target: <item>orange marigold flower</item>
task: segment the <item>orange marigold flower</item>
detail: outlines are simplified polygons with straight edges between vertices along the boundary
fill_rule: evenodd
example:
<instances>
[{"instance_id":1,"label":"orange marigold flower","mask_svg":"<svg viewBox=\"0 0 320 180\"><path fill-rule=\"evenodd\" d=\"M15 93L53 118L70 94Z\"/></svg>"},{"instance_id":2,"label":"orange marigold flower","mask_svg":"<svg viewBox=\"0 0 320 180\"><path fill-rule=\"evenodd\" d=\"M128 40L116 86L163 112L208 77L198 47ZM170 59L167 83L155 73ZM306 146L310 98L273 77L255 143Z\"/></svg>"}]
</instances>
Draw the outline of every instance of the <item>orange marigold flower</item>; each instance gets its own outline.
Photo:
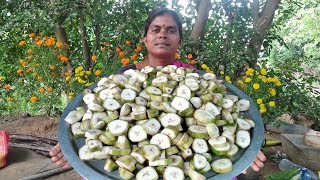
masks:
<instances>
[{"instance_id":1,"label":"orange marigold flower","mask_svg":"<svg viewBox=\"0 0 320 180\"><path fill-rule=\"evenodd\" d=\"M68 60L68 58L64 56L59 59L63 62L67 62Z\"/></svg>"},{"instance_id":2,"label":"orange marigold flower","mask_svg":"<svg viewBox=\"0 0 320 180\"><path fill-rule=\"evenodd\" d=\"M54 65L50 65L50 69L53 70L57 69L56 68L56 66Z\"/></svg>"},{"instance_id":3,"label":"orange marigold flower","mask_svg":"<svg viewBox=\"0 0 320 180\"><path fill-rule=\"evenodd\" d=\"M37 73L34 73L33 76L34 77L36 78L38 75Z\"/></svg>"},{"instance_id":4,"label":"orange marigold flower","mask_svg":"<svg viewBox=\"0 0 320 180\"><path fill-rule=\"evenodd\" d=\"M26 58L29 60L30 60L34 57L31 55L30 55Z\"/></svg>"},{"instance_id":5,"label":"orange marigold flower","mask_svg":"<svg viewBox=\"0 0 320 180\"><path fill-rule=\"evenodd\" d=\"M104 54L106 52L106 48L101 48L101 50Z\"/></svg>"},{"instance_id":6,"label":"orange marigold flower","mask_svg":"<svg viewBox=\"0 0 320 180\"><path fill-rule=\"evenodd\" d=\"M64 76L67 76L65 77L72 75L68 72L64 72Z\"/></svg>"},{"instance_id":7,"label":"orange marigold flower","mask_svg":"<svg viewBox=\"0 0 320 180\"><path fill-rule=\"evenodd\" d=\"M104 47L105 46L109 45L109 43L105 41L106 42L103 42Z\"/></svg>"},{"instance_id":8,"label":"orange marigold flower","mask_svg":"<svg viewBox=\"0 0 320 180\"><path fill-rule=\"evenodd\" d=\"M45 92L45 90L42 86L39 90L40 94L41 93Z\"/></svg>"},{"instance_id":9,"label":"orange marigold flower","mask_svg":"<svg viewBox=\"0 0 320 180\"><path fill-rule=\"evenodd\" d=\"M11 86L10 84L6 84L5 86L4 84L4 89L9 90Z\"/></svg>"},{"instance_id":10,"label":"orange marigold flower","mask_svg":"<svg viewBox=\"0 0 320 180\"><path fill-rule=\"evenodd\" d=\"M100 71L99 69L95 71L94 74L96 76L100 76L101 74L101 69Z\"/></svg>"},{"instance_id":11,"label":"orange marigold flower","mask_svg":"<svg viewBox=\"0 0 320 180\"><path fill-rule=\"evenodd\" d=\"M43 44L43 40L40 40L36 42L36 45L41 46Z\"/></svg>"},{"instance_id":12,"label":"orange marigold flower","mask_svg":"<svg viewBox=\"0 0 320 180\"><path fill-rule=\"evenodd\" d=\"M60 59L64 56L62 55L61 54L56 57L59 59Z\"/></svg>"},{"instance_id":13,"label":"orange marigold flower","mask_svg":"<svg viewBox=\"0 0 320 180\"><path fill-rule=\"evenodd\" d=\"M53 37L46 37L45 42L46 45L48 46L52 46L55 40Z\"/></svg>"},{"instance_id":14,"label":"orange marigold flower","mask_svg":"<svg viewBox=\"0 0 320 180\"><path fill-rule=\"evenodd\" d=\"M121 52L121 49L120 48L116 48L116 52L119 53Z\"/></svg>"},{"instance_id":15,"label":"orange marigold flower","mask_svg":"<svg viewBox=\"0 0 320 180\"><path fill-rule=\"evenodd\" d=\"M32 49L28 49L27 52L28 53L30 54L34 51Z\"/></svg>"},{"instance_id":16,"label":"orange marigold flower","mask_svg":"<svg viewBox=\"0 0 320 180\"><path fill-rule=\"evenodd\" d=\"M29 38L33 38L35 35L35 33L31 33L27 36L29 36Z\"/></svg>"},{"instance_id":17,"label":"orange marigold flower","mask_svg":"<svg viewBox=\"0 0 320 180\"><path fill-rule=\"evenodd\" d=\"M131 60L136 60L138 56L137 54L133 54L131 57Z\"/></svg>"},{"instance_id":18,"label":"orange marigold flower","mask_svg":"<svg viewBox=\"0 0 320 180\"><path fill-rule=\"evenodd\" d=\"M122 61L121 62L123 66L125 66L129 64L129 59L124 58L120 60Z\"/></svg>"},{"instance_id":19,"label":"orange marigold flower","mask_svg":"<svg viewBox=\"0 0 320 180\"><path fill-rule=\"evenodd\" d=\"M22 69L18 69L17 72L18 75L19 73L19 76L23 76L24 71Z\"/></svg>"},{"instance_id":20,"label":"orange marigold flower","mask_svg":"<svg viewBox=\"0 0 320 180\"><path fill-rule=\"evenodd\" d=\"M31 102L34 103L38 101L38 98L36 96L32 96L30 99Z\"/></svg>"},{"instance_id":21,"label":"orange marigold flower","mask_svg":"<svg viewBox=\"0 0 320 180\"><path fill-rule=\"evenodd\" d=\"M142 45L141 44L137 44L136 49L139 51L143 50L142 49Z\"/></svg>"},{"instance_id":22,"label":"orange marigold flower","mask_svg":"<svg viewBox=\"0 0 320 180\"><path fill-rule=\"evenodd\" d=\"M191 65L193 65L197 63L197 61L196 60L192 60L188 63Z\"/></svg>"},{"instance_id":23,"label":"orange marigold flower","mask_svg":"<svg viewBox=\"0 0 320 180\"><path fill-rule=\"evenodd\" d=\"M37 77L38 81L42 81L42 77L38 77L38 79Z\"/></svg>"},{"instance_id":24,"label":"orange marigold flower","mask_svg":"<svg viewBox=\"0 0 320 180\"><path fill-rule=\"evenodd\" d=\"M53 90L53 88L52 87L48 87L47 90L47 92L52 92Z\"/></svg>"},{"instance_id":25,"label":"orange marigold flower","mask_svg":"<svg viewBox=\"0 0 320 180\"><path fill-rule=\"evenodd\" d=\"M23 46L27 43L23 40L19 42L19 46Z\"/></svg>"},{"instance_id":26,"label":"orange marigold flower","mask_svg":"<svg viewBox=\"0 0 320 180\"><path fill-rule=\"evenodd\" d=\"M66 43L64 44L64 48L68 49L69 47L70 49L70 45Z\"/></svg>"},{"instance_id":27,"label":"orange marigold flower","mask_svg":"<svg viewBox=\"0 0 320 180\"><path fill-rule=\"evenodd\" d=\"M126 45L130 45L131 43L131 41L130 40L126 40L125 44L126 42Z\"/></svg>"},{"instance_id":28,"label":"orange marigold flower","mask_svg":"<svg viewBox=\"0 0 320 180\"><path fill-rule=\"evenodd\" d=\"M125 55L123 51L119 52L119 57L123 58Z\"/></svg>"},{"instance_id":29,"label":"orange marigold flower","mask_svg":"<svg viewBox=\"0 0 320 180\"><path fill-rule=\"evenodd\" d=\"M187 58L190 59L194 58L193 57L193 55L192 54L188 54Z\"/></svg>"},{"instance_id":30,"label":"orange marigold flower","mask_svg":"<svg viewBox=\"0 0 320 180\"><path fill-rule=\"evenodd\" d=\"M33 69L34 68L30 67L25 71L30 72L34 71L33 70Z\"/></svg>"},{"instance_id":31,"label":"orange marigold flower","mask_svg":"<svg viewBox=\"0 0 320 180\"><path fill-rule=\"evenodd\" d=\"M40 36L37 36L35 39L36 42L42 39Z\"/></svg>"},{"instance_id":32,"label":"orange marigold flower","mask_svg":"<svg viewBox=\"0 0 320 180\"><path fill-rule=\"evenodd\" d=\"M63 45L62 42L56 42L56 45L54 45L58 48L59 48Z\"/></svg>"},{"instance_id":33,"label":"orange marigold flower","mask_svg":"<svg viewBox=\"0 0 320 180\"><path fill-rule=\"evenodd\" d=\"M96 61L97 60L97 56L95 55L94 55L91 57L92 61Z\"/></svg>"}]
</instances>

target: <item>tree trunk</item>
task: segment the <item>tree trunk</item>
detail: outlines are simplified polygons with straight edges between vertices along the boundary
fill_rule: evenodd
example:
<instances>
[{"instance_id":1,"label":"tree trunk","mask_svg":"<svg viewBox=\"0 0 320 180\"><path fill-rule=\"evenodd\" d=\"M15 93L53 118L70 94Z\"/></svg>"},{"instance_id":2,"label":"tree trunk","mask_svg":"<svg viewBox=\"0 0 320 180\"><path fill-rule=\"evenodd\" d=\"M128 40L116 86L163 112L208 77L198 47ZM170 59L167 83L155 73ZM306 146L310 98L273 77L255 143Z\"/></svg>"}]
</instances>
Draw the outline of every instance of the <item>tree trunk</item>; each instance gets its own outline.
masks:
<instances>
[{"instance_id":1,"label":"tree trunk","mask_svg":"<svg viewBox=\"0 0 320 180\"><path fill-rule=\"evenodd\" d=\"M262 11L260 13L260 5L259 0L254 0L251 4L252 8L253 28L254 32L249 43L248 48L248 54L251 58L250 62L248 62L249 66L253 67L256 63L264 40L267 36L267 34L271 26L274 16L275 12L278 8L281 1L282 0L267 0L264 6Z\"/></svg>"},{"instance_id":2,"label":"tree trunk","mask_svg":"<svg viewBox=\"0 0 320 180\"><path fill-rule=\"evenodd\" d=\"M83 57L86 63L87 67L86 67L87 69L92 67L93 64L91 60L91 54L90 50L89 45L86 39L87 35L86 32L85 19L85 15L83 13L83 9L81 9L79 10L80 14L80 29L79 31L81 38L82 45Z\"/></svg>"},{"instance_id":3,"label":"tree trunk","mask_svg":"<svg viewBox=\"0 0 320 180\"><path fill-rule=\"evenodd\" d=\"M209 14L209 12L211 9L212 8L210 0L201 0L200 3L199 7L197 11L197 16L195 20L195 23L192 30L191 35L191 44L194 49L199 50L201 49L201 40L203 39L204 35L205 26L206 26Z\"/></svg>"}]
</instances>

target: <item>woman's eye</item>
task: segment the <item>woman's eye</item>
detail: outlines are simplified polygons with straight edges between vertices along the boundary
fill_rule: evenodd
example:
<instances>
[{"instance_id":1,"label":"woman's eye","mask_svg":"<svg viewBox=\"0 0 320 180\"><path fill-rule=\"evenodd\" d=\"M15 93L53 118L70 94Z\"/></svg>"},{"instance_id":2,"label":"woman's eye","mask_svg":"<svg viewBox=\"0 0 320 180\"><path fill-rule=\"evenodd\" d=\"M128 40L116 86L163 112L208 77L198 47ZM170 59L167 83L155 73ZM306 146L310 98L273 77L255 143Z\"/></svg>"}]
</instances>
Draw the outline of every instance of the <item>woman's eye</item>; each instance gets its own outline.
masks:
<instances>
[{"instance_id":1,"label":"woman's eye","mask_svg":"<svg viewBox=\"0 0 320 180\"><path fill-rule=\"evenodd\" d=\"M158 29L153 29L152 32L157 33L161 31Z\"/></svg>"},{"instance_id":2,"label":"woman's eye","mask_svg":"<svg viewBox=\"0 0 320 180\"><path fill-rule=\"evenodd\" d=\"M169 28L168 31L168 33L175 33L177 31L173 28Z\"/></svg>"}]
</instances>

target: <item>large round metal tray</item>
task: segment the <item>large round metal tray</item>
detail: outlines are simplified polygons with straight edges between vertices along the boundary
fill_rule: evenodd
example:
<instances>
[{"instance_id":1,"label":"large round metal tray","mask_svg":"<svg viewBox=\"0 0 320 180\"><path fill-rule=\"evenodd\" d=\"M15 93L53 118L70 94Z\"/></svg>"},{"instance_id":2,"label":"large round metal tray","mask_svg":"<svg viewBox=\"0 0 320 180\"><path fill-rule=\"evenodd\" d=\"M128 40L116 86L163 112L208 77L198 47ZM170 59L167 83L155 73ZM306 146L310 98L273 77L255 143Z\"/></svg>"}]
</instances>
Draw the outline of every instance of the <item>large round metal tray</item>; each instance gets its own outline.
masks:
<instances>
[{"instance_id":1,"label":"large round metal tray","mask_svg":"<svg viewBox=\"0 0 320 180\"><path fill-rule=\"evenodd\" d=\"M83 96L81 92L69 103L62 113L61 118L58 129L58 141L61 147L63 153L66 159L69 163L80 175L86 179L90 180L115 179L121 179L119 176L118 170L109 173L104 170L104 166L105 160L87 161L85 162L81 161L78 155L78 149L85 144L85 139L83 138L76 139L72 134L70 129L70 125L64 120L68 113L78 107L82 101ZM212 170L204 174L208 179L213 179L222 180L224 179L229 180L241 174L244 170L248 168L255 158L259 151L263 142L264 138L264 127L262 119L260 114L253 102L247 95L233 85L226 82L222 82L228 89L229 94L237 95L241 99L246 99L250 101L250 109L244 113L244 117L252 119L256 125L251 131L251 143L249 147L244 150L241 150L231 159L234 165L232 171L226 174L218 174L213 171ZM93 89L97 85L93 85L89 88Z\"/></svg>"}]
</instances>

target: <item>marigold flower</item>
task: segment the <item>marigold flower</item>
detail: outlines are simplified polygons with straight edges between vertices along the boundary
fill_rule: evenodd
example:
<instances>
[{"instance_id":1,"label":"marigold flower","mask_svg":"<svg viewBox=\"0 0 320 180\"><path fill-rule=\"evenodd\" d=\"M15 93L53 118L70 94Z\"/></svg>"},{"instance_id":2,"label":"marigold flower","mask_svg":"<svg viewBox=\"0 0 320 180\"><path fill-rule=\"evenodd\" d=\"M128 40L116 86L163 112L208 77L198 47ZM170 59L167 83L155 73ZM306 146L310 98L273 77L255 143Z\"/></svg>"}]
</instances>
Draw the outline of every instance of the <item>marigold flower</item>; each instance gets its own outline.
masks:
<instances>
[{"instance_id":1,"label":"marigold flower","mask_svg":"<svg viewBox=\"0 0 320 180\"><path fill-rule=\"evenodd\" d=\"M121 52L121 49L120 48L116 48L116 52L119 53Z\"/></svg>"},{"instance_id":2,"label":"marigold flower","mask_svg":"<svg viewBox=\"0 0 320 180\"><path fill-rule=\"evenodd\" d=\"M187 57L188 59L192 59L193 57L193 55L192 54L188 54Z\"/></svg>"},{"instance_id":3,"label":"marigold flower","mask_svg":"<svg viewBox=\"0 0 320 180\"><path fill-rule=\"evenodd\" d=\"M19 62L21 65L21 66L25 67L27 64L28 63L23 60L19 60Z\"/></svg>"},{"instance_id":4,"label":"marigold flower","mask_svg":"<svg viewBox=\"0 0 320 180\"><path fill-rule=\"evenodd\" d=\"M254 89L256 90L260 88L260 85L258 83L254 83L253 86Z\"/></svg>"},{"instance_id":5,"label":"marigold flower","mask_svg":"<svg viewBox=\"0 0 320 180\"><path fill-rule=\"evenodd\" d=\"M231 79L230 76L225 76L225 80L230 83L231 83Z\"/></svg>"},{"instance_id":6,"label":"marigold flower","mask_svg":"<svg viewBox=\"0 0 320 180\"><path fill-rule=\"evenodd\" d=\"M66 43L65 42L63 46L65 46L63 47L67 49L70 48L70 45Z\"/></svg>"},{"instance_id":7,"label":"marigold flower","mask_svg":"<svg viewBox=\"0 0 320 180\"><path fill-rule=\"evenodd\" d=\"M27 52L29 54L30 54L34 51L32 49L28 49Z\"/></svg>"},{"instance_id":8,"label":"marigold flower","mask_svg":"<svg viewBox=\"0 0 320 180\"><path fill-rule=\"evenodd\" d=\"M0 81L3 81L5 78L6 77L0 76Z\"/></svg>"},{"instance_id":9,"label":"marigold flower","mask_svg":"<svg viewBox=\"0 0 320 180\"><path fill-rule=\"evenodd\" d=\"M268 77L267 80L268 83L271 83L272 82L272 78L270 77Z\"/></svg>"},{"instance_id":10,"label":"marigold flower","mask_svg":"<svg viewBox=\"0 0 320 180\"><path fill-rule=\"evenodd\" d=\"M48 87L47 90L47 92L52 92L53 90L53 88L52 87Z\"/></svg>"},{"instance_id":11,"label":"marigold flower","mask_svg":"<svg viewBox=\"0 0 320 180\"><path fill-rule=\"evenodd\" d=\"M95 55L94 55L91 57L92 61L96 61L97 60L97 56Z\"/></svg>"},{"instance_id":12,"label":"marigold flower","mask_svg":"<svg viewBox=\"0 0 320 180\"><path fill-rule=\"evenodd\" d=\"M55 40L53 37L46 37L45 40L45 44L48 46L52 46Z\"/></svg>"},{"instance_id":13,"label":"marigold flower","mask_svg":"<svg viewBox=\"0 0 320 180\"><path fill-rule=\"evenodd\" d=\"M67 75L66 80L68 83L71 79L71 77L69 76L68 77Z\"/></svg>"},{"instance_id":14,"label":"marigold flower","mask_svg":"<svg viewBox=\"0 0 320 180\"><path fill-rule=\"evenodd\" d=\"M31 102L34 103L38 101L38 98L36 96L32 96L30 99Z\"/></svg>"},{"instance_id":15,"label":"marigold flower","mask_svg":"<svg viewBox=\"0 0 320 180\"><path fill-rule=\"evenodd\" d=\"M239 80L237 81L238 85L243 85L243 81L241 80Z\"/></svg>"},{"instance_id":16,"label":"marigold flower","mask_svg":"<svg viewBox=\"0 0 320 180\"><path fill-rule=\"evenodd\" d=\"M137 64L139 62L137 61L133 61L133 64Z\"/></svg>"},{"instance_id":17,"label":"marigold flower","mask_svg":"<svg viewBox=\"0 0 320 180\"><path fill-rule=\"evenodd\" d=\"M57 69L56 68L56 66L54 65L50 65L50 69L53 70Z\"/></svg>"},{"instance_id":18,"label":"marigold flower","mask_svg":"<svg viewBox=\"0 0 320 180\"><path fill-rule=\"evenodd\" d=\"M4 89L9 90L11 86L10 84L5 84L4 87Z\"/></svg>"},{"instance_id":19,"label":"marigold flower","mask_svg":"<svg viewBox=\"0 0 320 180\"><path fill-rule=\"evenodd\" d=\"M91 71L86 71L85 73L86 75L90 75L91 73Z\"/></svg>"},{"instance_id":20,"label":"marigold flower","mask_svg":"<svg viewBox=\"0 0 320 180\"><path fill-rule=\"evenodd\" d=\"M43 78L42 77L38 77L37 79L38 81L42 81Z\"/></svg>"},{"instance_id":21,"label":"marigold flower","mask_svg":"<svg viewBox=\"0 0 320 180\"><path fill-rule=\"evenodd\" d=\"M250 78L245 78L245 82L248 83L249 83L253 80Z\"/></svg>"},{"instance_id":22,"label":"marigold flower","mask_svg":"<svg viewBox=\"0 0 320 180\"><path fill-rule=\"evenodd\" d=\"M30 60L34 57L31 55L30 55L26 58L29 60Z\"/></svg>"},{"instance_id":23,"label":"marigold flower","mask_svg":"<svg viewBox=\"0 0 320 180\"><path fill-rule=\"evenodd\" d=\"M119 53L119 57L122 58L125 56L124 52L122 51L120 52Z\"/></svg>"},{"instance_id":24,"label":"marigold flower","mask_svg":"<svg viewBox=\"0 0 320 180\"><path fill-rule=\"evenodd\" d=\"M19 46L23 46L27 43L23 40L19 42Z\"/></svg>"},{"instance_id":25,"label":"marigold flower","mask_svg":"<svg viewBox=\"0 0 320 180\"><path fill-rule=\"evenodd\" d=\"M267 104L271 107L274 107L275 106L275 102L273 101L271 101Z\"/></svg>"},{"instance_id":26,"label":"marigold flower","mask_svg":"<svg viewBox=\"0 0 320 180\"><path fill-rule=\"evenodd\" d=\"M36 73L34 73L33 76L35 78L39 75Z\"/></svg>"},{"instance_id":27,"label":"marigold flower","mask_svg":"<svg viewBox=\"0 0 320 180\"><path fill-rule=\"evenodd\" d=\"M267 73L266 69L262 68L260 72L262 75L267 75Z\"/></svg>"},{"instance_id":28,"label":"marigold flower","mask_svg":"<svg viewBox=\"0 0 320 180\"><path fill-rule=\"evenodd\" d=\"M72 75L68 72L64 72L64 76L67 76L65 77Z\"/></svg>"},{"instance_id":29,"label":"marigold flower","mask_svg":"<svg viewBox=\"0 0 320 180\"><path fill-rule=\"evenodd\" d=\"M178 59L179 57L179 53L175 53L175 59Z\"/></svg>"},{"instance_id":30,"label":"marigold flower","mask_svg":"<svg viewBox=\"0 0 320 180\"><path fill-rule=\"evenodd\" d=\"M282 85L280 81L278 80L276 80L275 85L277 86L281 86Z\"/></svg>"},{"instance_id":31,"label":"marigold flower","mask_svg":"<svg viewBox=\"0 0 320 180\"><path fill-rule=\"evenodd\" d=\"M59 59L63 62L67 62L68 60L68 58L64 56L63 56Z\"/></svg>"},{"instance_id":32,"label":"marigold flower","mask_svg":"<svg viewBox=\"0 0 320 180\"><path fill-rule=\"evenodd\" d=\"M94 74L96 76L100 76L101 74L101 69L100 71L99 69L95 71Z\"/></svg>"},{"instance_id":33,"label":"marigold flower","mask_svg":"<svg viewBox=\"0 0 320 180\"><path fill-rule=\"evenodd\" d=\"M56 42L55 46L58 48L60 48L63 44L64 43L57 41L59 42Z\"/></svg>"},{"instance_id":34,"label":"marigold flower","mask_svg":"<svg viewBox=\"0 0 320 180\"><path fill-rule=\"evenodd\" d=\"M34 71L33 70L33 69L34 68L30 67L25 71L30 72Z\"/></svg>"},{"instance_id":35,"label":"marigold flower","mask_svg":"<svg viewBox=\"0 0 320 180\"><path fill-rule=\"evenodd\" d=\"M120 60L122 61L121 62L123 66L125 66L129 64L129 59L124 58Z\"/></svg>"},{"instance_id":36,"label":"marigold flower","mask_svg":"<svg viewBox=\"0 0 320 180\"><path fill-rule=\"evenodd\" d=\"M130 45L131 43L131 41L129 40L127 40L125 41L126 45Z\"/></svg>"},{"instance_id":37,"label":"marigold flower","mask_svg":"<svg viewBox=\"0 0 320 180\"><path fill-rule=\"evenodd\" d=\"M86 83L85 86L88 87L92 85L94 83Z\"/></svg>"},{"instance_id":38,"label":"marigold flower","mask_svg":"<svg viewBox=\"0 0 320 180\"><path fill-rule=\"evenodd\" d=\"M262 104L263 100L260 98L258 99L257 100L257 104L260 104L258 105Z\"/></svg>"},{"instance_id":39,"label":"marigold flower","mask_svg":"<svg viewBox=\"0 0 320 180\"><path fill-rule=\"evenodd\" d=\"M38 46L41 46L43 44L43 40L42 39L36 42L37 47Z\"/></svg>"},{"instance_id":40,"label":"marigold flower","mask_svg":"<svg viewBox=\"0 0 320 180\"><path fill-rule=\"evenodd\" d=\"M19 76L23 76L24 71L22 69L18 69L17 72L18 75L19 73Z\"/></svg>"},{"instance_id":41,"label":"marigold flower","mask_svg":"<svg viewBox=\"0 0 320 180\"><path fill-rule=\"evenodd\" d=\"M27 36L29 36L29 38L33 38L35 35L35 33L31 33Z\"/></svg>"},{"instance_id":42,"label":"marigold flower","mask_svg":"<svg viewBox=\"0 0 320 180\"><path fill-rule=\"evenodd\" d=\"M205 64L203 64L200 66L204 69L208 68L209 67Z\"/></svg>"},{"instance_id":43,"label":"marigold flower","mask_svg":"<svg viewBox=\"0 0 320 180\"><path fill-rule=\"evenodd\" d=\"M73 92L69 92L68 94L68 98L71 99L74 97L74 93Z\"/></svg>"},{"instance_id":44,"label":"marigold flower","mask_svg":"<svg viewBox=\"0 0 320 180\"><path fill-rule=\"evenodd\" d=\"M188 63L191 65L194 65L198 62L196 60L192 60Z\"/></svg>"},{"instance_id":45,"label":"marigold flower","mask_svg":"<svg viewBox=\"0 0 320 180\"><path fill-rule=\"evenodd\" d=\"M105 41L106 42L103 42L104 47L105 46L109 45L109 43Z\"/></svg>"},{"instance_id":46,"label":"marigold flower","mask_svg":"<svg viewBox=\"0 0 320 180\"><path fill-rule=\"evenodd\" d=\"M138 56L137 54L133 54L131 57L131 60L136 60Z\"/></svg>"},{"instance_id":47,"label":"marigold flower","mask_svg":"<svg viewBox=\"0 0 320 180\"><path fill-rule=\"evenodd\" d=\"M12 102L13 100L13 99L9 97L7 98L6 99L7 102Z\"/></svg>"},{"instance_id":48,"label":"marigold flower","mask_svg":"<svg viewBox=\"0 0 320 180\"><path fill-rule=\"evenodd\" d=\"M36 42L42 39L40 36L37 36L35 39Z\"/></svg>"},{"instance_id":49,"label":"marigold flower","mask_svg":"<svg viewBox=\"0 0 320 180\"><path fill-rule=\"evenodd\" d=\"M101 48L101 52L105 53L106 52L106 48Z\"/></svg>"},{"instance_id":50,"label":"marigold flower","mask_svg":"<svg viewBox=\"0 0 320 180\"><path fill-rule=\"evenodd\" d=\"M260 108L259 112L261 113L265 113L266 112L266 108Z\"/></svg>"},{"instance_id":51,"label":"marigold flower","mask_svg":"<svg viewBox=\"0 0 320 180\"><path fill-rule=\"evenodd\" d=\"M223 71L218 72L222 75L226 74L223 72L225 71Z\"/></svg>"},{"instance_id":52,"label":"marigold flower","mask_svg":"<svg viewBox=\"0 0 320 180\"><path fill-rule=\"evenodd\" d=\"M253 76L254 70L253 68L248 68L245 73L247 76Z\"/></svg>"},{"instance_id":53,"label":"marigold flower","mask_svg":"<svg viewBox=\"0 0 320 180\"><path fill-rule=\"evenodd\" d=\"M39 90L40 94L41 93L45 92L45 90L42 86Z\"/></svg>"},{"instance_id":54,"label":"marigold flower","mask_svg":"<svg viewBox=\"0 0 320 180\"><path fill-rule=\"evenodd\" d=\"M136 49L139 51L143 50L142 49L142 45L141 44L137 44Z\"/></svg>"},{"instance_id":55,"label":"marigold flower","mask_svg":"<svg viewBox=\"0 0 320 180\"><path fill-rule=\"evenodd\" d=\"M271 96L275 96L276 94L276 90L274 88L270 88L269 91L269 92Z\"/></svg>"}]
</instances>

